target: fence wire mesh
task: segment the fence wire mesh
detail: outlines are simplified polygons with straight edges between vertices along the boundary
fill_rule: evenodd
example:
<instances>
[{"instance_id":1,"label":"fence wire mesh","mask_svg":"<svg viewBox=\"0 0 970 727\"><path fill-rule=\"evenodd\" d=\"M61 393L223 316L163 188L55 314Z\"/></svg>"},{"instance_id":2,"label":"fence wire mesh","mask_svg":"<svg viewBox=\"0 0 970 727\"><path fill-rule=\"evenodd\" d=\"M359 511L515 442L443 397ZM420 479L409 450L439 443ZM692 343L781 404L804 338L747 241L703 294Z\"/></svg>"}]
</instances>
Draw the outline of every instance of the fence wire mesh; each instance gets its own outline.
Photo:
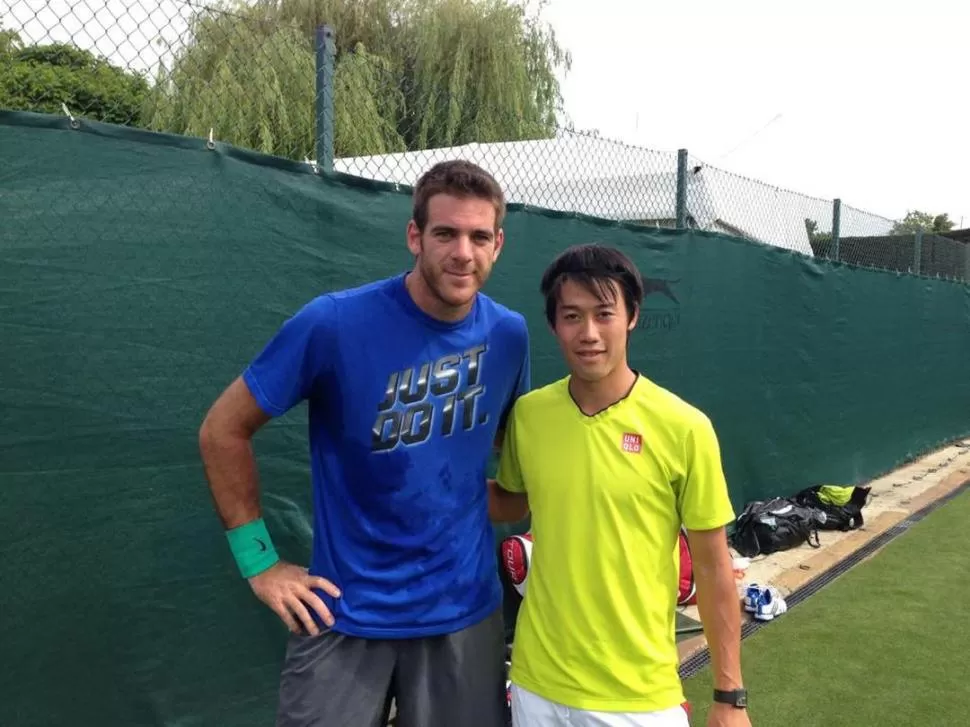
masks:
<instances>
[{"instance_id":1,"label":"fence wire mesh","mask_svg":"<svg viewBox=\"0 0 970 727\"><path fill-rule=\"evenodd\" d=\"M687 170L688 207L689 215L698 228L717 231L771 244L811 255L813 240L820 234L831 234L833 215L833 201L814 198L725 171L692 157Z\"/></svg>"},{"instance_id":2,"label":"fence wire mesh","mask_svg":"<svg viewBox=\"0 0 970 727\"><path fill-rule=\"evenodd\" d=\"M924 276L951 280L970 281L970 247L967 243L933 234L906 233L897 235L844 237L839 240L837 253L834 241L830 238L819 244L815 255L862 267L910 273Z\"/></svg>"},{"instance_id":3,"label":"fence wire mesh","mask_svg":"<svg viewBox=\"0 0 970 727\"><path fill-rule=\"evenodd\" d=\"M0 17L4 35L0 47L11 57L0 90L0 107L62 114L65 108L73 116L152 130L205 138L209 136L240 147L299 160L314 156L315 130L315 60L312 36L293 23L272 24L263 3L225 7L187 0L12 0L9 10Z\"/></svg>"},{"instance_id":4,"label":"fence wire mesh","mask_svg":"<svg viewBox=\"0 0 970 727\"><path fill-rule=\"evenodd\" d=\"M965 243L938 235L932 234L924 234L920 242L920 266L918 272L924 276L970 281L970 246Z\"/></svg>"},{"instance_id":5,"label":"fence wire mesh","mask_svg":"<svg viewBox=\"0 0 970 727\"><path fill-rule=\"evenodd\" d=\"M408 185L414 184L422 173L436 162L452 158L465 158L489 170L503 186L509 202L655 226L674 227L676 218L677 152L660 152L627 145L586 134L558 130L552 138L487 144L472 144L394 154L341 158L334 159L334 170L353 175Z\"/></svg>"},{"instance_id":6,"label":"fence wire mesh","mask_svg":"<svg viewBox=\"0 0 970 727\"><path fill-rule=\"evenodd\" d=\"M720 169L690 155L681 167L676 151L655 151L563 128L557 121L555 94L539 81L526 89L509 62L469 68L460 60L482 56L482 38L497 28L509 41L506 58L517 56L535 69L537 47L552 48L553 64L561 62L564 53L508 3L450 4L444 13L442 0L253 0L231 4L190 0L9 0L0 13L0 108L73 116L174 134L207 138L357 176L411 186L433 162L464 157L490 170L505 188L510 202L665 228L683 226L735 235L820 258L835 259L858 266L970 281L967 243L936 235L902 231L894 220L846 205L797 193ZM421 73L418 46L447 48ZM512 103L493 103L495 86L508 90ZM324 22L333 27L332 36L321 35Z\"/></svg>"},{"instance_id":7,"label":"fence wire mesh","mask_svg":"<svg viewBox=\"0 0 970 727\"><path fill-rule=\"evenodd\" d=\"M895 222L855 208L843 203L840 209L839 239L837 249L831 237L820 241L819 250L822 256L863 267L909 272L915 271L913 235L895 235Z\"/></svg>"}]
</instances>

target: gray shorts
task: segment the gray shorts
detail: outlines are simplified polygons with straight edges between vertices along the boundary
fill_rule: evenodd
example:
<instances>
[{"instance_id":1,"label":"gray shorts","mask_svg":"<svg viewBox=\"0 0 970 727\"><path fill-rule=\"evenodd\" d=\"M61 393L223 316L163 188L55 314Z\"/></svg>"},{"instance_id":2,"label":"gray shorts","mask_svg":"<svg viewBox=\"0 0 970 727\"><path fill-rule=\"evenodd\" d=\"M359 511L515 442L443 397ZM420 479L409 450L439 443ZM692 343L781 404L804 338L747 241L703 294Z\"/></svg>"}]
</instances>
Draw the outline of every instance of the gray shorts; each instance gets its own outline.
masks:
<instances>
[{"instance_id":1,"label":"gray shorts","mask_svg":"<svg viewBox=\"0 0 970 727\"><path fill-rule=\"evenodd\" d=\"M282 671L276 727L384 727L393 713L394 727L506 727L511 724L506 698L504 624L501 608L484 620L455 634L411 639L364 639L328 631L318 636L290 635Z\"/></svg>"}]
</instances>

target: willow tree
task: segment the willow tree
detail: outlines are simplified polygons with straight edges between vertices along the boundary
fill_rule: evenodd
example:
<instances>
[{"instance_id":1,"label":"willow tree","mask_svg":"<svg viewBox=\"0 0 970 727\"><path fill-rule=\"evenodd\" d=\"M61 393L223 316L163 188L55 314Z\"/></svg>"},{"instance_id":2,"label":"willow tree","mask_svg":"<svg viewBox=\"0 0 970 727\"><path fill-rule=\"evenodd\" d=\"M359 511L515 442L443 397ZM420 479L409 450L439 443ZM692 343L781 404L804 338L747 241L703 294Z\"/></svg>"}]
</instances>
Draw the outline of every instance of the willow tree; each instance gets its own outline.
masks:
<instances>
[{"instance_id":1,"label":"willow tree","mask_svg":"<svg viewBox=\"0 0 970 727\"><path fill-rule=\"evenodd\" d=\"M550 29L540 22L541 5L532 13L514 0L258 0L253 4L237 4L215 12L207 9L193 19L189 42L175 51L171 68L162 72L146 107L147 124L154 129L205 137L211 127L219 139L261 151L300 159L313 154L315 133L314 31L318 25L328 24L335 29L337 49L334 88L334 131L336 156L366 155L458 144L549 137L554 131L562 100L556 71L569 68L570 60Z\"/></svg>"}]
</instances>

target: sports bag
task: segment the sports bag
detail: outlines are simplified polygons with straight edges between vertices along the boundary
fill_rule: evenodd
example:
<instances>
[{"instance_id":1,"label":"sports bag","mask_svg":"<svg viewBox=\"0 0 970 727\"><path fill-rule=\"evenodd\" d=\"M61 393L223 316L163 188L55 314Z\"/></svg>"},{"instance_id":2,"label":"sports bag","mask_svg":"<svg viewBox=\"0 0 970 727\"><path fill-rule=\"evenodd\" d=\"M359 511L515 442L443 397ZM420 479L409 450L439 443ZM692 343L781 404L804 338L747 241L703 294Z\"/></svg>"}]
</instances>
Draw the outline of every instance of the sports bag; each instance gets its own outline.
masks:
<instances>
[{"instance_id":1,"label":"sports bag","mask_svg":"<svg viewBox=\"0 0 970 727\"><path fill-rule=\"evenodd\" d=\"M805 489L796 494L793 499L798 504L814 510L819 529L845 531L857 529L864 524L863 509L866 504L871 488L859 486L843 486L824 485Z\"/></svg>"},{"instance_id":2,"label":"sports bag","mask_svg":"<svg viewBox=\"0 0 970 727\"><path fill-rule=\"evenodd\" d=\"M775 498L765 501L754 501L748 504L736 521L735 530L731 537L731 544L740 555L747 557L769 554L794 548L806 543L815 548L820 547L818 536L818 522L814 511L786 498Z\"/></svg>"},{"instance_id":3,"label":"sports bag","mask_svg":"<svg viewBox=\"0 0 970 727\"><path fill-rule=\"evenodd\" d=\"M508 581L518 595L524 597L527 587L533 543L531 531L520 535L515 535L504 538L500 545L501 564ZM696 587L689 544L685 529L681 527L678 540L679 554L679 572L677 606L696 603Z\"/></svg>"},{"instance_id":4,"label":"sports bag","mask_svg":"<svg viewBox=\"0 0 970 727\"><path fill-rule=\"evenodd\" d=\"M533 540L531 532L527 532L523 534L508 536L500 543L500 554L502 567L508 580L518 595L524 597L526 591L531 559Z\"/></svg>"},{"instance_id":5,"label":"sports bag","mask_svg":"<svg viewBox=\"0 0 970 727\"><path fill-rule=\"evenodd\" d=\"M680 558L677 606L690 605L696 603L696 583L694 577L690 548L685 528L681 527L679 535L679 554Z\"/></svg>"}]
</instances>

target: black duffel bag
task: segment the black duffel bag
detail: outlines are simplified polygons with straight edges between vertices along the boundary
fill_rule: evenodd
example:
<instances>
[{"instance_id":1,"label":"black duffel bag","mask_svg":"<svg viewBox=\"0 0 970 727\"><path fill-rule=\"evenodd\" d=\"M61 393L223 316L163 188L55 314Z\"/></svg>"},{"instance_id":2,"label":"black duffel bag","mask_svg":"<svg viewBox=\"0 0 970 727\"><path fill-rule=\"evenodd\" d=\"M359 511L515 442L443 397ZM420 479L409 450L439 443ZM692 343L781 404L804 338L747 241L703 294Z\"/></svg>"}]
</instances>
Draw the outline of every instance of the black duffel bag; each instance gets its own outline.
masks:
<instances>
[{"instance_id":1,"label":"black duffel bag","mask_svg":"<svg viewBox=\"0 0 970 727\"><path fill-rule=\"evenodd\" d=\"M731 545L741 556L750 557L769 554L794 548L806 543L815 548L820 547L818 535L818 520L813 510L787 498L775 498L765 501L755 501L748 504L736 521L734 532L731 537Z\"/></svg>"}]
</instances>

